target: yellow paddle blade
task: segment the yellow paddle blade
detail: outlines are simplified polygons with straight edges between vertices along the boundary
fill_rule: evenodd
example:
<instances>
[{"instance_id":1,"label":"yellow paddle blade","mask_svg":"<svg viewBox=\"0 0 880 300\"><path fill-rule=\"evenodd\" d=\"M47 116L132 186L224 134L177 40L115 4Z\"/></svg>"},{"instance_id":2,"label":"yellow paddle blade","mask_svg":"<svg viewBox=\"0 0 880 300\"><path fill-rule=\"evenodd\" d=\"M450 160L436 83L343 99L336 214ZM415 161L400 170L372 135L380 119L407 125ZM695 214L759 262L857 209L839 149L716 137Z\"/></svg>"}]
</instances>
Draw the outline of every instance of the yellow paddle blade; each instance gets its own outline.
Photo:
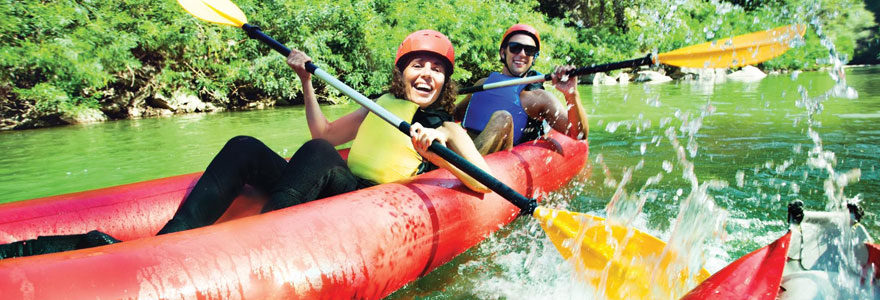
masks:
<instances>
[{"instance_id":1,"label":"yellow paddle blade","mask_svg":"<svg viewBox=\"0 0 880 300\"><path fill-rule=\"evenodd\" d=\"M228 0L178 0L178 3L189 13L199 19L209 22L226 25L231 25L239 27L247 23L247 19L244 14L235 4Z\"/></svg>"},{"instance_id":2,"label":"yellow paddle blade","mask_svg":"<svg viewBox=\"0 0 880 300\"><path fill-rule=\"evenodd\" d=\"M655 237L637 230L618 225L611 224L603 218L561 210L538 207L534 214L550 239L564 258L575 265L575 270L581 278L595 287L598 295L610 299L676 299L710 276L704 268L694 275L683 266L671 264L677 259L674 253L664 252L665 243Z\"/></svg>"},{"instance_id":3,"label":"yellow paddle blade","mask_svg":"<svg viewBox=\"0 0 880 300\"><path fill-rule=\"evenodd\" d=\"M737 36L682 48L669 52L658 54L657 62L681 67L702 68L730 68L756 64L776 57L787 51L795 40L802 37L806 29L806 25L787 25L778 28Z\"/></svg>"}]
</instances>

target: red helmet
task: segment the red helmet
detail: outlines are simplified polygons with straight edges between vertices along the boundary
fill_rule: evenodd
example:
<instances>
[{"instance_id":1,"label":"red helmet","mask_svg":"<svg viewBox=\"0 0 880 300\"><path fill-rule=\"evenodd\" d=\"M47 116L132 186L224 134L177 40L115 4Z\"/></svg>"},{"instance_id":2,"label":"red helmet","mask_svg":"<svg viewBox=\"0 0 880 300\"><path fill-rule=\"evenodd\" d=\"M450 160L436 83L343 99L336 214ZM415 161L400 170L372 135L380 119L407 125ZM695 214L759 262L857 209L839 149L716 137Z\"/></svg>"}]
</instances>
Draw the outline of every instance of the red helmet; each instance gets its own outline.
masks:
<instances>
[{"instance_id":1,"label":"red helmet","mask_svg":"<svg viewBox=\"0 0 880 300\"><path fill-rule=\"evenodd\" d=\"M529 25L523 24L515 24L508 29L503 36L502 42L501 43L500 48L504 47L511 36L518 33L522 33L531 36L535 41L536 45L540 50L540 37L537 30L533 27Z\"/></svg>"},{"instance_id":2,"label":"red helmet","mask_svg":"<svg viewBox=\"0 0 880 300\"><path fill-rule=\"evenodd\" d=\"M400 45L396 55L395 64L398 68L403 69L402 64L408 62L404 57L415 52L428 52L436 54L445 59L449 71L449 75L453 74L455 57L453 47L451 42L446 36L439 32L432 30L419 30L408 35Z\"/></svg>"}]
</instances>

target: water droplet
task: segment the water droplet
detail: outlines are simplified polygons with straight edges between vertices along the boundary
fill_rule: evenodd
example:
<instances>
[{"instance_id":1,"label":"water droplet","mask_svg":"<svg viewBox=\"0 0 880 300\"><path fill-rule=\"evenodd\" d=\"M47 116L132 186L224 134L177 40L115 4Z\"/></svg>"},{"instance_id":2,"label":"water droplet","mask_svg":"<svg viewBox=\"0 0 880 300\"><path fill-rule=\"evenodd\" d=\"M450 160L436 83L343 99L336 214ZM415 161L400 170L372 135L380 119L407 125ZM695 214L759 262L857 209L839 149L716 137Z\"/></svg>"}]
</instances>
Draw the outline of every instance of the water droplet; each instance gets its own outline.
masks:
<instances>
[{"instance_id":1,"label":"water droplet","mask_svg":"<svg viewBox=\"0 0 880 300\"><path fill-rule=\"evenodd\" d=\"M740 170L741 171L737 171L736 176L736 182L738 187L742 188L744 185L744 176L745 176L744 172Z\"/></svg>"},{"instance_id":2,"label":"water droplet","mask_svg":"<svg viewBox=\"0 0 880 300\"><path fill-rule=\"evenodd\" d=\"M673 169L673 164L670 162L666 160L665 159L662 163L662 169L668 173L671 173Z\"/></svg>"}]
</instances>

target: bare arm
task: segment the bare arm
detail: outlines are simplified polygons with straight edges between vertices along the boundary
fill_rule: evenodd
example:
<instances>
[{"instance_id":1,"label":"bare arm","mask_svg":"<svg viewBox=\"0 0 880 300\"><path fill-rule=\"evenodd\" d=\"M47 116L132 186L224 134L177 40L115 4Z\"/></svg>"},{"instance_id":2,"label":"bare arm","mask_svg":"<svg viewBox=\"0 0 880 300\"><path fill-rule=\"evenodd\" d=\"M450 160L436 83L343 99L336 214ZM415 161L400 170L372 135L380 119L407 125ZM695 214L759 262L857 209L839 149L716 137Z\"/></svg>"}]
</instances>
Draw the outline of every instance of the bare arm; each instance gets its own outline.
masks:
<instances>
[{"instance_id":1,"label":"bare arm","mask_svg":"<svg viewBox=\"0 0 880 300\"><path fill-rule=\"evenodd\" d=\"M579 93L577 89L577 77L570 77L567 81L563 81L556 79L572 67L559 67L554 74L554 83L557 89L562 92L568 105L567 109L559 102L553 94L548 91L544 90L523 91L521 94L521 102L526 112L530 117L541 120L546 120L551 127L555 130L564 133L573 138L577 138L582 134L581 138L586 139L588 135L588 129L587 116L581 103Z\"/></svg>"},{"instance_id":2,"label":"bare arm","mask_svg":"<svg viewBox=\"0 0 880 300\"><path fill-rule=\"evenodd\" d=\"M553 75L553 83L558 90L562 92L568 105L567 117L569 121L568 130L559 132L565 132L570 137L577 139L581 134L580 138L587 139L589 132L587 116L583 108L577 87L578 77L574 76L569 77L564 74L575 68L572 66L564 66L562 67L557 67ZM568 79L563 81L560 79Z\"/></svg>"},{"instance_id":3,"label":"bare arm","mask_svg":"<svg viewBox=\"0 0 880 300\"><path fill-rule=\"evenodd\" d=\"M458 124L451 122L445 122L442 126L436 129L425 128L417 123L412 126L411 133L413 144L419 154L434 164L450 171L470 189L476 192L483 193L490 193L490 189L454 166L436 154L427 150L431 143L436 140L461 156L473 164L491 175L491 170L483 158L478 152L470 138L463 129Z\"/></svg>"},{"instance_id":4,"label":"bare arm","mask_svg":"<svg viewBox=\"0 0 880 300\"><path fill-rule=\"evenodd\" d=\"M287 61L288 65L295 70L301 81L306 113L306 117L308 125L312 138L319 138L324 139L334 145L339 145L347 142L353 140L357 133L359 126L367 116L368 110L363 107L334 121L330 122L322 112L316 98L311 80L311 74L305 68L305 63L312 59L302 52L296 49L292 49Z\"/></svg>"}]
</instances>

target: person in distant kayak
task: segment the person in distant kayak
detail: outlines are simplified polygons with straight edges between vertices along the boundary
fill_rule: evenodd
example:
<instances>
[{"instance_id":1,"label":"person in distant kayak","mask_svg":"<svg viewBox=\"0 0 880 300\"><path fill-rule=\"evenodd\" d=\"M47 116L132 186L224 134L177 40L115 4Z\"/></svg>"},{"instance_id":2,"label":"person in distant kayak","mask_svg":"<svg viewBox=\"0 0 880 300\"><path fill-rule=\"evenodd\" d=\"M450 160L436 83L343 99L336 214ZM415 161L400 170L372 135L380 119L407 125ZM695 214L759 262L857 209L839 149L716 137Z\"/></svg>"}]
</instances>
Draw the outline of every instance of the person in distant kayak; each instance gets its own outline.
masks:
<instances>
[{"instance_id":1,"label":"person in distant kayak","mask_svg":"<svg viewBox=\"0 0 880 300\"><path fill-rule=\"evenodd\" d=\"M434 140L440 142L486 172L490 169L463 128L453 122L451 114L456 96L456 84L451 78L454 68L454 50L449 38L434 30L420 30L409 35L399 46L392 72L390 92L378 98L376 103L405 120L411 120L412 128L408 137L363 107L332 122L323 115L315 96L310 74L304 65L312 60L301 51L293 49L287 60L288 65L295 70L302 84L308 126L313 138L298 149L289 162L254 137L240 136L230 139L214 158L173 217L157 234L165 234L210 225L219 219L247 184L266 194L269 199L261 211L266 212L348 192L374 185L401 180L440 166L449 170L474 192L487 193L489 189L427 149ZM96 231L81 235L44 237L0 246L0 258L32 255L90 247L118 242L114 237ZM353 140L347 161L342 158L334 147Z\"/></svg>"},{"instance_id":2,"label":"person in distant kayak","mask_svg":"<svg viewBox=\"0 0 880 300\"><path fill-rule=\"evenodd\" d=\"M568 105L567 109L559 102L553 94L543 89L542 83L538 83L509 86L478 92L468 96L457 105L454 114L456 120L462 121L462 125L473 139L476 146L483 155L497 151L510 149L515 145L538 138L544 132L543 125L544 120L552 128L573 138L586 139L588 134L587 116L582 106L577 88L578 77L574 76L565 76L566 72L573 70L572 66L557 67L553 74L552 84L563 94ZM479 79L475 85L480 85L516 79L540 74L531 69L540 52L540 37L536 29L529 25L517 24L510 27L503 35L499 50L500 59L503 65L501 72L493 72L487 78Z\"/></svg>"}]
</instances>

